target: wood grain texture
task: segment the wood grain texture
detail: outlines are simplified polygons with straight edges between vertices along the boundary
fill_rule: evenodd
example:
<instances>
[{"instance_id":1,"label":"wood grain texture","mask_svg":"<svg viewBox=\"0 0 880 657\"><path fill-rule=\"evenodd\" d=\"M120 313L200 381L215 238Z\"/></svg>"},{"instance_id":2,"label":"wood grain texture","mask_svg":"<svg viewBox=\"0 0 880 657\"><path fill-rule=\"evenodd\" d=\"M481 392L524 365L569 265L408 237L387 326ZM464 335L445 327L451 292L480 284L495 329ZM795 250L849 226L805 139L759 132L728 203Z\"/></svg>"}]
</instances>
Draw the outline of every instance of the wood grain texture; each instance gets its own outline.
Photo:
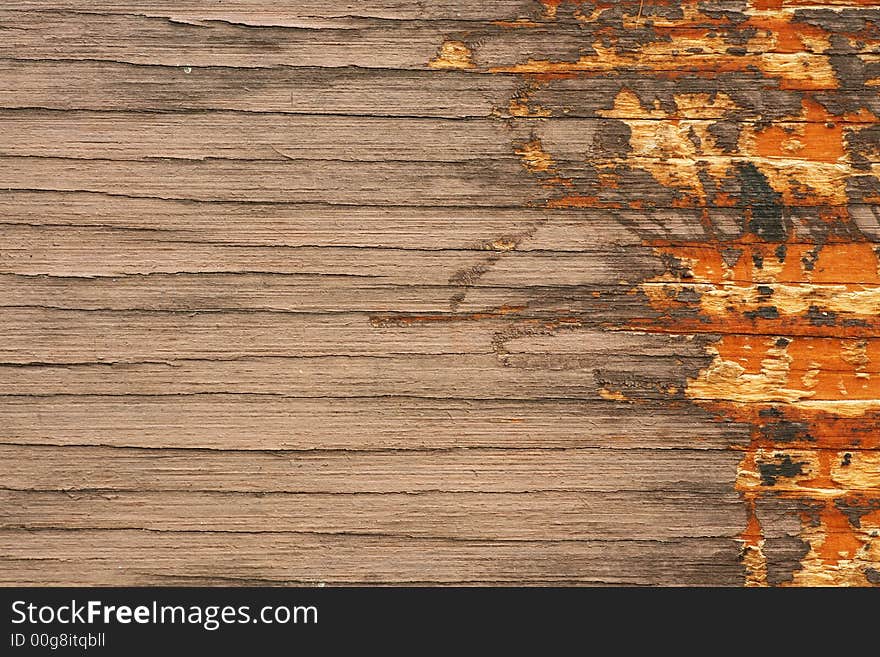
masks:
<instances>
[{"instance_id":1,"label":"wood grain texture","mask_svg":"<svg viewBox=\"0 0 880 657\"><path fill-rule=\"evenodd\" d=\"M874 0L714 0L339 2L21 0L0 13L0 584L109 585L185 584L880 585L880 5Z\"/></svg>"}]
</instances>

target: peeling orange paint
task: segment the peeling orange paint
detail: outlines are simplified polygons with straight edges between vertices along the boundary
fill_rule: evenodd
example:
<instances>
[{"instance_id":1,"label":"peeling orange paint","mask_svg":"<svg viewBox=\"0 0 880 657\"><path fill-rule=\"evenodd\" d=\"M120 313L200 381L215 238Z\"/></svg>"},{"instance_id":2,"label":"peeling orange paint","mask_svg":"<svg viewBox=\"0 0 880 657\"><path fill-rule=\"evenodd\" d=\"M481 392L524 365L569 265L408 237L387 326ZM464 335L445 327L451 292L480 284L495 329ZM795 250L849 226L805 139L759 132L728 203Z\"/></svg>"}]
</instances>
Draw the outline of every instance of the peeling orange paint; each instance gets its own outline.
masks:
<instances>
[{"instance_id":1,"label":"peeling orange paint","mask_svg":"<svg viewBox=\"0 0 880 657\"><path fill-rule=\"evenodd\" d=\"M815 162L838 162L846 156L846 150L843 138L843 124L835 121L838 117L832 114L813 100L805 97L803 101L803 123L784 127L772 126L763 129L750 131L748 135L740 140L748 142L755 154L764 157L799 157Z\"/></svg>"},{"instance_id":2,"label":"peeling orange paint","mask_svg":"<svg viewBox=\"0 0 880 657\"><path fill-rule=\"evenodd\" d=\"M880 390L880 261L877 246L866 240L849 215L854 180L862 182L861 203L880 203L878 150L862 137L860 153L853 150L862 132L880 125L870 106L837 108L826 100L842 90L831 52L849 44L854 62L874 62L880 31L868 24L834 32L809 21L802 10L877 5L876 0L749 0L739 21L724 12L711 12L698 0L591 1L541 0L541 17L494 26L503 29L542 28L565 19L592 29L580 55L561 62L534 56L487 68L484 72L518 76L524 83L497 117L525 123L567 113L569 108L541 106L533 100L540 88L560 79L591 78L614 80L622 73L658 80L733 77L798 96L801 102L767 120L760 114L744 116L733 93L678 93L663 103L622 80L613 103L595 114L625 127L626 147L585 159L594 176L588 185L537 138L512 142L513 151L548 194L541 204L550 209L699 208L707 238L699 241L644 240L669 266L669 272L638 285L655 314L629 322L632 329L686 335L705 333L719 336L707 349L713 360L681 390L672 387L664 392L682 396L725 421L749 425L752 440L743 450L735 484L747 511L740 539L747 586L768 586L768 545L761 522L761 502L774 496L802 505L800 537L808 549L791 581L794 585L866 585L880 563ZM739 235L722 237L715 209L739 210L742 227ZM657 193L625 194L630 173L655 181ZM654 38L637 41L622 39L621 30L645 29ZM599 395L610 401L631 401L622 392L600 388ZM867 90L880 82L866 73L863 82ZM733 136L719 129L735 125Z\"/></svg>"},{"instance_id":3,"label":"peeling orange paint","mask_svg":"<svg viewBox=\"0 0 880 657\"><path fill-rule=\"evenodd\" d=\"M793 580L795 584L867 584L865 569L873 562L866 560L880 525L854 524L836 506L864 493L880 500L880 471L872 460L842 458L840 448L876 449L880 424L880 348L878 259L873 245L863 242L824 245L816 262L808 266L798 250L786 248L785 260L796 264L780 267L759 286L753 258L739 257L745 263L735 275L741 283L730 283L730 272L720 254L723 248L737 247L747 253L762 245L752 239L714 244L665 245L659 250L688 264L687 283L669 276L642 285L652 304L674 315L679 310L669 305L684 284L699 297L698 310L714 330L722 333L721 339L709 348L715 356L713 362L688 384L685 395L724 418L753 424L753 440L740 465L737 485L750 509L766 494L783 494L805 502L818 510L805 521L802 536L810 548ZM759 586L767 581L757 517L752 513L742 538L748 583ZM865 338L849 339L837 328L841 318L868 327ZM770 326L763 335L737 334L740 324L760 325L766 322L786 322L786 331ZM815 329L822 329L826 335L811 336ZM846 481L838 479L844 469Z\"/></svg>"},{"instance_id":4,"label":"peeling orange paint","mask_svg":"<svg viewBox=\"0 0 880 657\"><path fill-rule=\"evenodd\" d=\"M756 509L762 496L773 494L792 496L818 510L804 520L801 536L810 549L792 580L794 584L866 585L866 568L877 563L879 523L864 515L858 527L836 506L860 495L880 500L880 470L876 461L833 451L842 448L877 449L880 438L880 266L875 245L862 241L810 241L793 232L780 244L746 233L737 240L683 244L653 242L659 253L680 263L687 276L664 276L640 286L652 304L666 315L659 323L666 332L721 332L721 340L709 348L715 360L687 385L686 396L725 418L752 424L752 444L744 453L736 483L747 507L747 523L740 537L747 586L768 585L764 536ZM707 171L713 180L723 180L739 161L748 161L760 171L785 205L847 206L846 179L857 173L848 162L847 132L876 124L878 118L864 108L853 114L835 115L805 93L800 115L789 116L790 122L763 126L748 124L741 130L734 155L721 151L704 123L680 120L682 115L700 119L724 117L734 103L720 93L713 98L676 96L676 113L644 105L636 95L624 87L605 116L623 121L629 128L630 153L620 163L649 172L661 186L684 191L690 205L731 205L729 193L713 197L700 181L699 170ZM782 88L817 89L838 84L826 67L802 54L799 60L765 56L749 63L771 77L782 77ZM811 26L792 27L791 15L755 16L749 22L766 29L777 52L797 53L827 47L827 34ZM578 61L573 67L593 71L605 66L651 67L651 48L638 54L640 62L605 55L601 64ZM819 72L824 83L790 68L798 60ZM823 211L832 226L848 221L847 212ZM657 328L657 318L636 324L645 331ZM778 466L766 453L784 446ZM715 57L718 72L729 70L730 62ZM782 2L762 3L757 9L781 8ZM695 317L681 311L696 304L699 314ZM806 475L783 477L803 468ZM672 43L683 34L668 32ZM598 198L583 205L599 207ZM752 211L746 208L746 221L752 220ZM739 253L734 262L724 254Z\"/></svg>"}]
</instances>

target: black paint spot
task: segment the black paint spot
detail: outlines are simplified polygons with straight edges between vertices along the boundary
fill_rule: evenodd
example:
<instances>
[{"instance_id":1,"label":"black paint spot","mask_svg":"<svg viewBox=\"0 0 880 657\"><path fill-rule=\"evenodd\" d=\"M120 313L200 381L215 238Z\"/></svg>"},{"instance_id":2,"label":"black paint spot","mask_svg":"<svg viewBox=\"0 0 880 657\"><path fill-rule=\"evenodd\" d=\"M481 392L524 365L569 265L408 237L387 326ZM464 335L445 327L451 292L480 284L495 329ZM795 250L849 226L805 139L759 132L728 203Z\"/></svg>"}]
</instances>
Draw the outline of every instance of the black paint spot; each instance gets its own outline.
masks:
<instances>
[{"instance_id":1,"label":"black paint spot","mask_svg":"<svg viewBox=\"0 0 880 657\"><path fill-rule=\"evenodd\" d=\"M752 258L754 266L758 269L763 269L763 255L756 252L752 254Z\"/></svg>"},{"instance_id":2,"label":"black paint spot","mask_svg":"<svg viewBox=\"0 0 880 657\"><path fill-rule=\"evenodd\" d=\"M810 322L813 326L836 326L837 314L832 311L826 311L822 310L817 306L814 305L809 307L807 315Z\"/></svg>"},{"instance_id":3,"label":"black paint spot","mask_svg":"<svg viewBox=\"0 0 880 657\"><path fill-rule=\"evenodd\" d=\"M698 303L700 300L700 294L696 290L691 287L686 287L679 290L675 298L679 303Z\"/></svg>"},{"instance_id":4,"label":"black paint spot","mask_svg":"<svg viewBox=\"0 0 880 657\"><path fill-rule=\"evenodd\" d=\"M707 130L713 138L716 144L723 152L732 154L737 152L740 133L740 128L741 124L734 122L720 121L710 125Z\"/></svg>"},{"instance_id":5,"label":"black paint spot","mask_svg":"<svg viewBox=\"0 0 880 657\"><path fill-rule=\"evenodd\" d=\"M762 296L768 297L773 294L773 288L765 285L759 285L757 288L758 293Z\"/></svg>"},{"instance_id":6,"label":"black paint spot","mask_svg":"<svg viewBox=\"0 0 880 657\"><path fill-rule=\"evenodd\" d=\"M725 33L724 38L727 42L741 45L745 45L758 34L757 28L751 27L747 28L740 25L746 18L742 13L733 11L727 11L721 7L714 11L710 3L703 3L705 9L701 8L707 15L722 21L729 21L737 25L737 29ZM717 3L720 5L724 3Z\"/></svg>"},{"instance_id":7,"label":"black paint spot","mask_svg":"<svg viewBox=\"0 0 880 657\"><path fill-rule=\"evenodd\" d=\"M880 573L877 569L871 568L866 568L864 572L868 582L874 585L880 585Z\"/></svg>"},{"instance_id":8,"label":"black paint spot","mask_svg":"<svg viewBox=\"0 0 880 657\"><path fill-rule=\"evenodd\" d=\"M670 254L663 254L661 257L661 261L665 270L673 276L682 279L693 279L693 273L685 263L680 259Z\"/></svg>"},{"instance_id":9,"label":"black paint spot","mask_svg":"<svg viewBox=\"0 0 880 657\"><path fill-rule=\"evenodd\" d=\"M845 453L842 460L841 465L842 467L846 467L850 465L851 465L852 459L852 454L850 453Z\"/></svg>"},{"instance_id":10,"label":"black paint spot","mask_svg":"<svg viewBox=\"0 0 880 657\"><path fill-rule=\"evenodd\" d=\"M816 263L818 259L818 253L819 249L817 248L809 251L803 255L801 261L806 271L813 271Z\"/></svg>"},{"instance_id":11,"label":"black paint spot","mask_svg":"<svg viewBox=\"0 0 880 657\"><path fill-rule=\"evenodd\" d=\"M767 577L768 585L777 586L793 580L795 571L799 570L802 559L808 554L810 547L805 541L798 537L792 536L766 537L763 550L766 557Z\"/></svg>"},{"instance_id":12,"label":"black paint spot","mask_svg":"<svg viewBox=\"0 0 880 657\"><path fill-rule=\"evenodd\" d=\"M743 313L745 317L752 319L777 319L779 315L778 309L774 306L763 306L754 311L748 311Z\"/></svg>"},{"instance_id":13,"label":"black paint spot","mask_svg":"<svg viewBox=\"0 0 880 657\"><path fill-rule=\"evenodd\" d=\"M775 254L779 262L784 262L787 254L787 248L785 244L781 244L775 249Z\"/></svg>"},{"instance_id":14,"label":"black paint spot","mask_svg":"<svg viewBox=\"0 0 880 657\"><path fill-rule=\"evenodd\" d=\"M621 121L609 121L603 130L597 132L594 136L591 145L591 151L597 155L616 156L622 156L631 151L630 136L631 138L631 130L629 126Z\"/></svg>"},{"instance_id":15,"label":"black paint spot","mask_svg":"<svg viewBox=\"0 0 880 657\"><path fill-rule=\"evenodd\" d=\"M851 160L852 168L862 171L870 171L872 163L870 159L860 153L854 152L850 154Z\"/></svg>"},{"instance_id":16,"label":"black paint spot","mask_svg":"<svg viewBox=\"0 0 880 657\"><path fill-rule=\"evenodd\" d=\"M807 462L794 462L789 455L785 454L778 463L762 463L758 464L762 485L770 487L775 486L778 478L783 477L788 478L803 474L803 467Z\"/></svg>"},{"instance_id":17,"label":"black paint spot","mask_svg":"<svg viewBox=\"0 0 880 657\"><path fill-rule=\"evenodd\" d=\"M759 410L759 417L782 417L783 413L778 408L774 407L769 408ZM780 338L780 340L784 340L784 338ZM778 341L777 344L778 347Z\"/></svg>"},{"instance_id":18,"label":"black paint spot","mask_svg":"<svg viewBox=\"0 0 880 657\"><path fill-rule=\"evenodd\" d=\"M743 252L741 249L731 248L726 248L721 250L721 256L727 266L732 268L736 266Z\"/></svg>"},{"instance_id":19,"label":"black paint spot","mask_svg":"<svg viewBox=\"0 0 880 657\"><path fill-rule=\"evenodd\" d=\"M880 499L853 500L839 499L835 501L835 505L848 519L851 525L855 528L861 528L861 518L865 515L874 511L880 508Z\"/></svg>"},{"instance_id":20,"label":"black paint spot","mask_svg":"<svg viewBox=\"0 0 880 657\"><path fill-rule=\"evenodd\" d=\"M873 150L880 141L880 126L872 126L874 127L856 130L847 130L847 141L850 145L850 155L852 164L854 168L866 171L870 171Z\"/></svg>"},{"instance_id":21,"label":"black paint spot","mask_svg":"<svg viewBox=\"0 0 880 657\"><path fill-rule=\"evenodd\" d=\"M739 172L742 200L751 211L751 216L746 227L747 231L766 241L775 242L783 242L786 237L786 229L783 217L783 207L781 195L770 186L766 177L757 168L752 162L740 163Z\"/></svg>"},{"instance_id":22,"label":"black paint spot","mask_svg":"<svg viewBox=\"0 0 880 657\"><path fill-rule=\"evenodd\" d=\"M815 439L809 432L808 424L783 420L779 420L781 421L768 423L760 427L760 431L763 437L770 441L782 443L795 441L797 440L814 442Z\"/></svg>"},{"instance_id":23,"label":"black paint spot","mask_svg":"<svg viewBox=\"0 0 880 657\"><path fill-rule=\"evenodd\" d=\"M810 527L819 527L822 525L820 509L821 510L822 503L817 501L813 501L810 508L805 512L805 519L809 524Z\"/></svg>"},{"instance_id":24,"label":"black paint spot","mask_svg":"<svg viewBox=\"0 0 880 657\"><path fill-rule=\"evenodd\" d=\"M791 340L787 338L781 337L776 340L775 345L778 348L784 348L788 346L791 342Z\"/></svg>"}]
</instances>

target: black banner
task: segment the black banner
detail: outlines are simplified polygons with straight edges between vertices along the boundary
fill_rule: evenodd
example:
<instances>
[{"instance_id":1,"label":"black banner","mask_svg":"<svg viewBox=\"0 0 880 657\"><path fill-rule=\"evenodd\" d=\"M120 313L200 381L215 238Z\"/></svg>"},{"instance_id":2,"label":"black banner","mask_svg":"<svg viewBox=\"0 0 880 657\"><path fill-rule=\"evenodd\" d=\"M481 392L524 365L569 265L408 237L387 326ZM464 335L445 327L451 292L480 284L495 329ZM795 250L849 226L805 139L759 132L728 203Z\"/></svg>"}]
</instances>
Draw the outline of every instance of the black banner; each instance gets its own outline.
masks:
<instances>
[{"instance_id":1,"label":"black banner","mask_svg":"<svg viewBox=\"0 0 880 657\"><path fill-rule=\"evenodd\" d=\"M508 644L528 637L553 643L558 640L612 640L618 648L638 640L679 639L710 631L713 622L730 627L726 609L757 619L766 613L778 623L786 608L794 609L788 593L776 591L657 589L441 588L0 588L5 633L0 654L61 654L127 655L158 650L175 652L184 648L231 654L258 649L271 654L289 654L304 646L326 648L351 644L352 639L374 647L399 643L402 637L421 637L414 650L438 644L461 643L475 637ZM854 602L849 591L846 602Z\"/></svg>"}]
</instances>

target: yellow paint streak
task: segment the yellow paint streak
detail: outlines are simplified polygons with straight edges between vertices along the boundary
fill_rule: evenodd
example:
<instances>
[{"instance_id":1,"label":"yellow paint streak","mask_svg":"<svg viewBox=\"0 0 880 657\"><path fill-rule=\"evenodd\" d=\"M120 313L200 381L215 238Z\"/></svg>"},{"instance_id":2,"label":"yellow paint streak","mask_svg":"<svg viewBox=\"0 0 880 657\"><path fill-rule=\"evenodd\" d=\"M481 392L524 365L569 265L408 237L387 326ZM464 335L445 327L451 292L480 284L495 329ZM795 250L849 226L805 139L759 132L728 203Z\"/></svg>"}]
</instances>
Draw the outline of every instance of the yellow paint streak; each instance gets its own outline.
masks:
<instances>
[{"instance_id":1,"label":"yellow paint streak","mask_svg":"<svg viewBox=\"0 0 880 657\"><path fill-rule=\"evenodd\" d=\"M867 368L871 361L868 354L868 344L866 340L856 340L852 341L846 341L842 346L841 360L853 366L857 372L862 372ZM880 309L880 301L875 308ZM880 310L875 311L880 315Z\"/></svg>"},{"instance_id":2,"label":"yellow paint streak","mask_svg":"<svg viewBox=\"0 0 880 657\"><path fill-rule=\"evenodd\" d=\"M555 164L552 157L543 148L541 141L537 139L534 139L521 144L515 148L515 153L520 156L525 167L532 173L545 173L554 170Z\"/></svg>"},{"instance_id":3,"label":"yellow paint streak","mask_svg":"<svg viewBox=\"0 0 880 657\"><path fill-rule=\"evenodd\" d=\"M559 62L531 59L519 64L490 68L491 73L538 74L556 73L605 74L625 69L650 73L660 77L673 78L696 74L735 72L747 72L754 69L769 77L779 79L781 89L822 90L836 89L840 84L827 56L813 53L765 53L735 56L716 53L690 55L679 59L678 52L701 47L705 42L704 38L692 40L676 38L668 42L652 42L642 47L638 53L618 52L597 42L591 44L597 54L582 56L573 62Z\"/></svg>"},{"instance_id":4,"label":"yellow paint streak","mask_svg":"<svg viewBox=\"0 0 880 657\"><path fill-rule=\"evenodd\" d=\"M517 246L517 242L511 239L498 238L483 245L483 249L486 250L505 252L514 250Z\"/></svg>"},{"instance_id":5,"label":"yellow paint streak","mask_svg":"<svg viewBox=\"0 0 880 657\"><path fill-rule=\"evenodd\" d=\"M851 285L772 284L772 297L763 296L760 288L765 286L723 284L682 284L680 288L693 290L700 294L700 306L705 313L713 316L738 315L771 304L781 313L788 315L807 313L813 306L822 311L867 316L880 315L880 287L867 287L855 290ZM654 290L653 295L666 292Z\"/></svg>"},{"instance_id":6,"label":"yellow paint streak","mask_svg":"<svg viewBox=\"0 0 880 657\"><path fill-rule=\"evenodd\" d=\"M723 118L730 111L738 109L734 101L724 91L713 94L703 93L681 94L674 95L674 101L677 107L679 116L696 119L718 119Z\"/></svg>"},{"instance_id":7,"label":"yellow paint streak","mask_svg":"<svg viewBox=\"0 0 880 657\"><path fill-rule=\"evenodd\" d=\"M842 459L835 459L832 471L832 477L842 491L852 491L856 490L867 491L873 491L876 495L880 489L880 454L875 450L866 450L851 453L850 465L844 467Z\"/></svg>"},{"instance_id":8,"label":"yellow paint streak","mask_svg":"<svg viewBox=\"0 0 880 657\"><path fill-rule=\"evenodd\" d=\"M608 159L609 164L617 163L648 172L662 186L680 191L693 200L690 205L707 205L711 201L699 173L704 170L714 181L734 176L738 164L748 162L754 164L788 205L823 205L842 206L848 203L846 180L854 175L880 175L880 166L874 164L857 170L846 160L843 129L837 120L851 118L832 115L811 101L805 101L801 113L788 117L792 120L783 127L760 128L746 124L741 131L735 154L726 154L709 130L712 124L678 117L713 116L728 110L733 102L722 93L710 98L707 94L679 95L675 97L676 111L667 112L658 107L644 107L634 92L624 88L618 94L611 109L598 111L601 116L618 119L627 125L630 131L630 153L625 157ZM865 123L849 128L853 133L873 124ZM701 109L696 109L702 101L710 103Z\"/></svg>"},{"instance_id":9,"label":"yellow paint streak","mask_svg":"<svg viewBox=\"0 0 880 657\"><path fill-rule=\"evenodd\" d=\"M599 388L599 395L604 399L611 401L626 401L627 399L621 392L617 391L610 391L604 388Z\"/></svg>"},{"instance_id":10,"label":"yellow paint streak","mask_svg":"<svg viewBox=\"0 0 880 657\"><path fill-rule=\"evenodd\" d=\"M464 42L455 40L445 40L441 45L436 57L429 62L429 67L436 69L450 69L459 70L476 68L472 58L472 53L470 49Z\"/></svg>"},{"instance_id":11,"label":"yellow paint streak","mask_svg":"<svg viewBox=\"0 0 880 657\"><path fill-rule=\"evenodd\" d=\"M552 113L551 111L538 105L530 105L527 99L513 98L509 101L508 112L512 117L524 118L533 117L549 117Z\"/></svg>"},{"instance_id":12,"label":"yellow paint streak","mask_svg":"<svg viewBox=\"0 0 880 657\"><path fill-rule=\"evenodd\" d=\"M746 527L740 536L742 560L746 571L745 587L759 587L768 586L766 558L764 552L765 541L763 531L757 516L756 504L757 496L753 494L744 494L744 500L746 505L747 517Z\"/></svg>"}]
</instances>

